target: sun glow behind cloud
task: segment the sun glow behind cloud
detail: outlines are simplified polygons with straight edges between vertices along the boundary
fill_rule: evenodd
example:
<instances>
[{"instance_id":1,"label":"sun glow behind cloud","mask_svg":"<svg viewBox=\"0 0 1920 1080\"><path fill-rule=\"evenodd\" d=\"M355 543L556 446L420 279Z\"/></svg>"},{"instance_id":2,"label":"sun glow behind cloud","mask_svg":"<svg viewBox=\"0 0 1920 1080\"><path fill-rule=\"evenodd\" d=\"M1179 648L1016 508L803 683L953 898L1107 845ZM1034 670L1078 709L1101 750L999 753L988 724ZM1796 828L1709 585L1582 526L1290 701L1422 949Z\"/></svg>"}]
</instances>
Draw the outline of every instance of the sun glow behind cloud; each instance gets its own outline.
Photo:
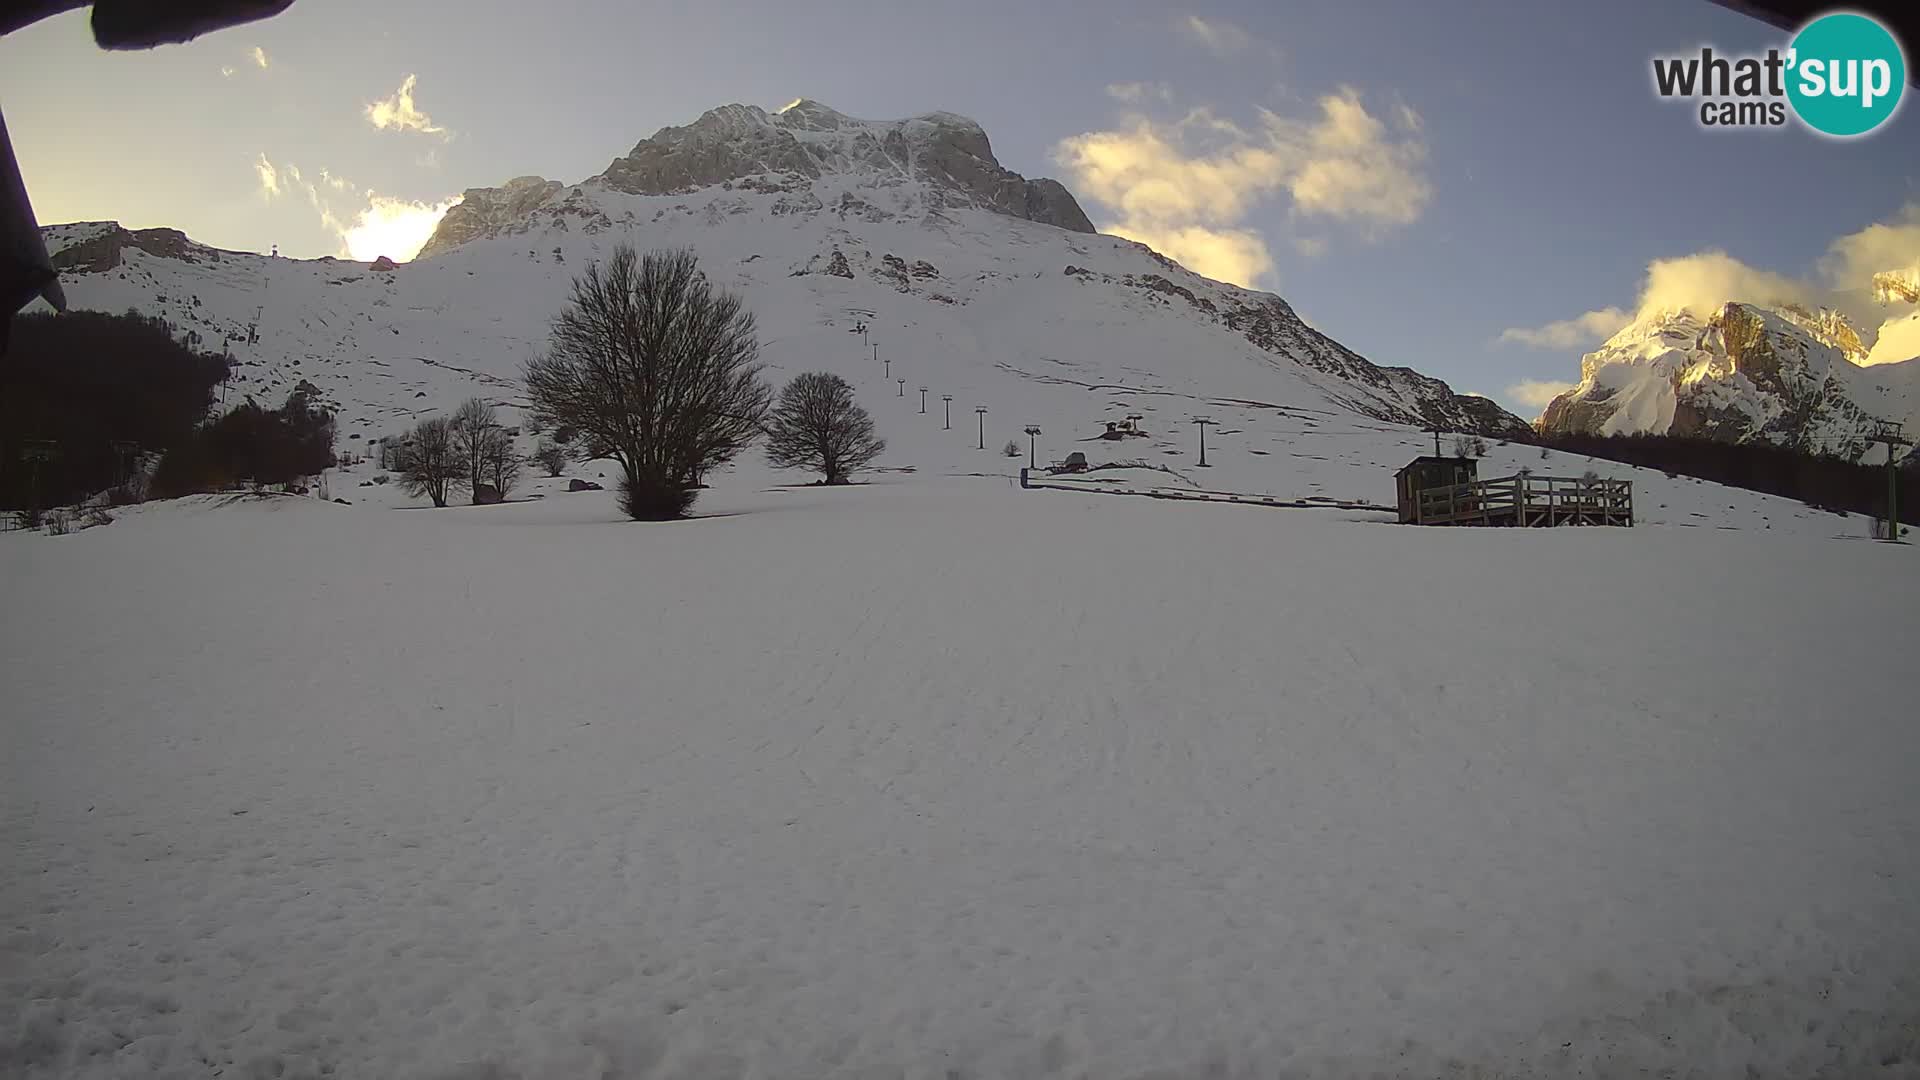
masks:
<instances>
[{"instance_id":1,"label":"sun glow behind cloud","mask_svg":"<svg viewBox=\"0 0 1920 1080\"><path fill-rule=\"evenodd\" d=\"M462 200L458 195L427 202L398 198L363 189L324 167L318 170L319 183L309 178L293 163L275 164L262 152L254 164L262 193L270 200L289 190L303 194L320 220L321 225L339 239L337 254L358 261L370 261L385 256L399 262L412 259L431 237L445 213ZM335 199L351 203L342 208Z\"/></svg>"},{"instance_id":2,"label":"sun glow behind cloud","mask_svg":"<svg viewBox=\"0 0 1920 1080\"><path fill-rule=\"evenodd\" d=\"M446 212L461 201L458 196L431 203L411 201L369 193L367 206L359 211L354 223L342 229L335 226L347 255L358 261L370 261L384 255L397 261L411 260L430 238Z\"/></svg>"}]
</instances>

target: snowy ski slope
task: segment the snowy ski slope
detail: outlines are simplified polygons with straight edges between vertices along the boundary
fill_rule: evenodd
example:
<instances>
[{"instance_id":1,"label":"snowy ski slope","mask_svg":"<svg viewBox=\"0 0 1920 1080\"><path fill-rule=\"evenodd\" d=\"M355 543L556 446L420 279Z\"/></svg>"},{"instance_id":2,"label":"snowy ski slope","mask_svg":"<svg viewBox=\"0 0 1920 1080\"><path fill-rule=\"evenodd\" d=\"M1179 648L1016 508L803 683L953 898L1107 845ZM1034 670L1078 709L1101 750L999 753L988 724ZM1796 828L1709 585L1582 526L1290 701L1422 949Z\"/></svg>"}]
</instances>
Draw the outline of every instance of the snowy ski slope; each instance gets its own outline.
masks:
<instances>
[{"instance_id":1,"label":"snowy ski slope","mask_svg":"<svg viewBox=\"0 0 1920 1080\"><path fill-rule=\"evenodd\" d=\"M0 1071L26 1080L144 1075L437 1078L1638 1076L1891 1077L1911 1074L1920 990L1920 798L1910 772L1920 748L1904 667L1919 593L1906 551L1862 541L1679 529L1421 530L1345 513L1208 506L1011 488L1005 480L886 476L864 488L759 490L740 476L719 483L690 523L620 523L609 492L561 493L503 507L400 511L311 500L177 500L71 536L0 536L0 682L8 687L0 827L11 872L0 876Z\"/></svg>"}]
</instances>

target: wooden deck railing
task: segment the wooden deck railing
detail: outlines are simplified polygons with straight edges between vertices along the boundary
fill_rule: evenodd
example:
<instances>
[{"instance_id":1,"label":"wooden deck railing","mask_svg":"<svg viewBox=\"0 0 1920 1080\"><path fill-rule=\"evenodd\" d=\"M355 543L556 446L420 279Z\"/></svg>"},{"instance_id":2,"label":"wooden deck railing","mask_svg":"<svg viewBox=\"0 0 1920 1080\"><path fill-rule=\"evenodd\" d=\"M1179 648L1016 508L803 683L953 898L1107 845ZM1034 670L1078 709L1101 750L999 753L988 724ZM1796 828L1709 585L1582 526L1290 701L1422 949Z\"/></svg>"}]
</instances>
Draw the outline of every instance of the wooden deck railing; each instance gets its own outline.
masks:
<instances>
[{"instance_id":1,"label":"wooden deck railing","mask_svg":"<svg viewBox=\"0 0 1920 1080\"><path fill-rule=\"evenodd\" d=\"M1516 475L1423 490L1418 495L1418 524L1543 527L1562 525L1633 525L1631 481L1530 475Z\"/></svg>"}]
</instances>

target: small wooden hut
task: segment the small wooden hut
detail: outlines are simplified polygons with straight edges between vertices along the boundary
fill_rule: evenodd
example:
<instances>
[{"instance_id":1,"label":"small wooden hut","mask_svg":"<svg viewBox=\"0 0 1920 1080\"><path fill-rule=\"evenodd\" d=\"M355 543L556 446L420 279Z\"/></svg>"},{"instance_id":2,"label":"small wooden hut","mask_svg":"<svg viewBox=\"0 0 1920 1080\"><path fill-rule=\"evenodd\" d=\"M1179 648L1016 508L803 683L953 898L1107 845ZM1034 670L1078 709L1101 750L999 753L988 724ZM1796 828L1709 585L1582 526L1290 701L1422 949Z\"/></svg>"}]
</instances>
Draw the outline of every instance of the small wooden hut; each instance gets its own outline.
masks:
<instances>
[{"instance_id":1,"label":"small wooden hut","mask_svg":"<svg viewBox=\"0 0 1920 1080\"><path fill-rule=\"evenodd\" d=\"M1396 472L1398 520L1402 523L1419 523L1420 491L1469 484L1477 478L1477 459L1466 457L1420 456Z\"/></svg>"}]
</instances>

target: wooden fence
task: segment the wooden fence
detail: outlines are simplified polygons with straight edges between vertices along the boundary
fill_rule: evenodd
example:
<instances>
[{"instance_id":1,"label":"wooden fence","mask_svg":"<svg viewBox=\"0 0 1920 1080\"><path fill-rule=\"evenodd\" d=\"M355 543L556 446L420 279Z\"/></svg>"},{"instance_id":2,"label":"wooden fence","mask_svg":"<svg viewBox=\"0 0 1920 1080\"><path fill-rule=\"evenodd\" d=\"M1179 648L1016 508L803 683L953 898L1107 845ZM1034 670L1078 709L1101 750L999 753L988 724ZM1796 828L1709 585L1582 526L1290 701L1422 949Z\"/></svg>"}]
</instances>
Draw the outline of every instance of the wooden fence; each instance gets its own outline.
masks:
<instances>
[{"instance_id":1,"label":"wooden fence","mask_svg":"<svg viewBox=\"0 0 1920 1080\"><path fill-rule=\"evenodd\" d=\"M1418 491L1417 524L1444 525L1545 527L1567 525L1632 526L1632 481L1529 475L1522 474Z\"/></svg>"}]
</instances>

